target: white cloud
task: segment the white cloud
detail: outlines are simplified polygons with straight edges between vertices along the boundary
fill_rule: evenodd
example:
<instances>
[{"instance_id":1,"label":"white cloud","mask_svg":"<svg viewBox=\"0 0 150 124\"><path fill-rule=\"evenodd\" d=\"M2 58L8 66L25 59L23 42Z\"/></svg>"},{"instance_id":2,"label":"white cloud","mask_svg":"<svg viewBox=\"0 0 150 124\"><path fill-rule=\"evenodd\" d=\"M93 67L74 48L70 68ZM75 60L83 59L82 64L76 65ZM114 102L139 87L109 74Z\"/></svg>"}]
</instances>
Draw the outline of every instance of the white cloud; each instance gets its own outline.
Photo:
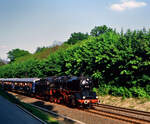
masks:
<instances>
[{"instance_id":1,"label":"white cloud","mask_svg":"<svg viewBox=\"0 0 150 124\"><path fill-rule=\"evenodd\" d=\"M142 7L147 5L147 3L143 2L138 2L135 0L122 0L120 1L122 2L113 4L109 7L113 10L118 11L123 11L127 9L138 8L138 7Z\"/></svg>"}]
</instances>

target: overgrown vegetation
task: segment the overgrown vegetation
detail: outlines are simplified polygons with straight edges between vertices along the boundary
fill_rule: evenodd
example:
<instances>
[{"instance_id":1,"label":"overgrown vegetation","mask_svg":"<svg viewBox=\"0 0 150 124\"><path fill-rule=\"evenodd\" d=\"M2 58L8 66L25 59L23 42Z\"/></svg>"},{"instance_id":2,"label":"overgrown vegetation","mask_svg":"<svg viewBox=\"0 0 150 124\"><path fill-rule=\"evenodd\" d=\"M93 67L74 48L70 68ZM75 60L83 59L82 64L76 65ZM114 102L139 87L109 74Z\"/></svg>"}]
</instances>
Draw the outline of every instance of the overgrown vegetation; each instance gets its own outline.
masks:
<instances>
[{"instance_id":1,"label":"overgrown vegetation","mask_svg":"<svg viewBox=\"0 0 150 124\"><path fill-rule=\"evenodd\" d=\"M76 44L76 43L89 38L87 37L89 36L87 32L85 35L84 33L78 32L79 33L73 32L75 33L72 33L70 37L67 41L68 44Z\"/></svg>"},{"instance_id":2,"label":"overgrown vegetation","mask_svg":"<svg viewBox=\"0 0 150 124\"><path fill-rule=\"evenodd\" d=\"M7 55L8 53L8 57L10 60L10 62L12 62L16 61L16 59L23 56L30 55L30 53L28 51L19 49L17 48L18 49L14 49L8 52Z\"/></svg>"},{"instance_id":3,"label":"overgrown vegetation","mask_svg":"<svg viewBox=\"0 0 150 124\"><path fill-rule=\"evenodd\" d=\"M44 112L42 112L42 111L37 109L29 104L24 103L15 98L14 96L4 91L0 88L0 95L7 99L11 102L16 104L24 108L30 112L34 115L38 117L49 124L58 124L58 122L50 117L49 115Z\"/></svg>"},{"instance_id":4,"label":"overgrown vegetation","mask_svg":"<svg viewBox=\"0 0 150 124\"><path fill-rule=\"evenodd\" d=\"M22 62L32 59L35 59L40 60L48 58L49 55L54 53L55 52L60 49L64 49L64 50L68 48L70 46L67 44L64 44L60 45L56 45L52 47L40 47L42 48L38 47L35 53L33 54L28 55L17 58L15 62L19 63Z\"/></svg>"},{"instance_id":5,"label":"overgrown vegetation","mask_svg":"<svg viewBox=\"0 0 150 124\"><path fill-rule=\"evenodd\" d=\"M98 87L98 92L101 94L110 94L115 96L132 97L150 97L150 36L150 30L148 31L144 29L137 31L130 31L118 33L114 30L105 26L101 26L99 27L95 27L91 32L92 35L89 35L87 39L81 41L69 46L65 49L58 49L54 52L49 55L46 59L42 60L31 58L21 63L14 63L10 64L0 67L0 77L46 77L54 75L75 75L80 76L81 74L92 77L95 83L95 86ZM64 43L67 44L68 42Z\"/></svg>"}]
</instances>

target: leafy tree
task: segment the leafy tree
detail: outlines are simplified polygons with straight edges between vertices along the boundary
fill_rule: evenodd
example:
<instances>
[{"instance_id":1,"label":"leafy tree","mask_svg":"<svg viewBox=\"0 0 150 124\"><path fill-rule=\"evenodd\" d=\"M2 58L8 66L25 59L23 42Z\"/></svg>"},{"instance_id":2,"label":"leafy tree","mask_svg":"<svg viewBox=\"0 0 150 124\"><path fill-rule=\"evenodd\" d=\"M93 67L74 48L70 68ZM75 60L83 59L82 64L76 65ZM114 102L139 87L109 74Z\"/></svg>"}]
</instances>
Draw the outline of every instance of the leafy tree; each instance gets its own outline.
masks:
<instances>
[{"instance_id":1,"label":"leafy tree","mask_svg":"<svg viewBox=\"0 0 150 124\"><path fill-rule=\"evenodd\" d=\"M17 58L27 55L31 54L28 52L29 51L18 49L19 48L15 49L14 49L8 52L7 55L8 53L8 57L10 60L10 62L14 62L16 59Z\"/></svg>"},{"instance_id":2,"label":"leafy tree","mask_svg":"<svg viewBox=\"0 0 150 124\"><path fill-rule=\"evenodd\" d=\"M90 31L91 36L95 36L96 37L102 34L113 30L111 29L113 28L109 28L105 25L101 26L97 26L91 30L91 33Z\"/></svg>"},{"instance_id":3,"label":"leafy tree","mask_svg":"<svg viewBox=\"0 0 150 124\"><path fill-rule=\"evenodd\" d=\"M69 44L74 44L80 41L84 40L88 38L88 34L86 32L86 34L79 32L78 33L74 32L74 34L73 32L67 42Z\"/></svg>"}]
</instances>

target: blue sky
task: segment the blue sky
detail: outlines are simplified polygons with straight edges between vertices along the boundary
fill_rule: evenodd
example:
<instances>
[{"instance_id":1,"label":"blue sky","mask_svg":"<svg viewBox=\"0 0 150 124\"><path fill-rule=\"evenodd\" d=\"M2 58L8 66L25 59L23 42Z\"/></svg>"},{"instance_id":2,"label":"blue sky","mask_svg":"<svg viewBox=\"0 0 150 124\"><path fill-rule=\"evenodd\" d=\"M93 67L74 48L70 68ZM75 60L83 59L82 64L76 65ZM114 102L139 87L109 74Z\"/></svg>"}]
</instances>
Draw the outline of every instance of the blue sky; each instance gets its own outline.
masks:
<instances>
[{"instance_id":1,"label":"blue sky","mask_svg":"<svg viewBox=\"0 0 150 124\"><path fill-rule=\"evenodd\" d=\"M68 39L71 33L76 32L89 32L95 26L102 25L106 25L115 28L119 31L122 27L125 30L129 28L132 29L150 28L150 0L0 0L0 57L6 60L7 56L7 52L12 49L18 48L27 50L31 52L35 51L37 47L48 46L52 45L57 41L63 42Z\"/></svg>"}]
</instances>

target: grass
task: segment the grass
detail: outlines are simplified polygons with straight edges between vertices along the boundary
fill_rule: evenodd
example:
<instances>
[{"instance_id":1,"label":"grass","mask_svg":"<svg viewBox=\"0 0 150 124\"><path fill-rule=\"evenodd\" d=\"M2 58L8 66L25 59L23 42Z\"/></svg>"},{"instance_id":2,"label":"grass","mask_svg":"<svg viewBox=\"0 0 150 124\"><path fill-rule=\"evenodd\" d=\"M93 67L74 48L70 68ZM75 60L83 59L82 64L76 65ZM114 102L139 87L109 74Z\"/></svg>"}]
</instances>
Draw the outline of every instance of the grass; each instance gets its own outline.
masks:
<instances>
[{"instance_id":1,"label":"grass","mask_svg":"<svg viewBox=\"0 0 150 124\"><path fill-rule=\"evenodd\" d=\"M132 98L120 97L109 95L102 95L104 96L99 96L99 98L101 102L101 103L110 105L114 105L114 106L127 108L139 110L144 111L150 112L150 99L148 98Z\"/></svg>"},{"instance_id":2,"label":"grass","mask_svg":"<svg viewBox=\"0 0 150 124\"><path fill-rule=\"evenodd\" d=\"M131 106L128 107L132 109L136 106L131 105Z\"/></svg>"},{"instance_id":3,"label":"grass","mask_svg":"<svg viewBox=\"0 0 150 124\"><path fill-rule=\"evenodd\" d=\"M141 98L139 104L143 104L147 102L148 100L145 98Z\"/></svg>"},{"instance_id":4,"label":"grass","mask_svg":"<svg viewBox=\"0 0 150 124\"><path fill-rule=\"evenodd\" d=\"M37 109L29 104L23 103L22 107L23 107L30 112L39 118L43 120L49 124L58 124L58 122L52 118L49 114L46 113L41 111L42 110Z\"/></svg>"},{"instance_id":5,"label":"grass","mask_svg":"<svg viewBox=\"0 0 150 124\"><path fill-rule=\"evenodd\" d=\"M44 112L30 105L31 104L24 103L18 100L17 98L10 94L6 92L0 88L0 95L7 99L11 102L21 106L22 107L33 114L34 115L41 119L42 120L48 123L49 124L58 124L58 122L47 113Z\"/></svg>"}]
</instances>

